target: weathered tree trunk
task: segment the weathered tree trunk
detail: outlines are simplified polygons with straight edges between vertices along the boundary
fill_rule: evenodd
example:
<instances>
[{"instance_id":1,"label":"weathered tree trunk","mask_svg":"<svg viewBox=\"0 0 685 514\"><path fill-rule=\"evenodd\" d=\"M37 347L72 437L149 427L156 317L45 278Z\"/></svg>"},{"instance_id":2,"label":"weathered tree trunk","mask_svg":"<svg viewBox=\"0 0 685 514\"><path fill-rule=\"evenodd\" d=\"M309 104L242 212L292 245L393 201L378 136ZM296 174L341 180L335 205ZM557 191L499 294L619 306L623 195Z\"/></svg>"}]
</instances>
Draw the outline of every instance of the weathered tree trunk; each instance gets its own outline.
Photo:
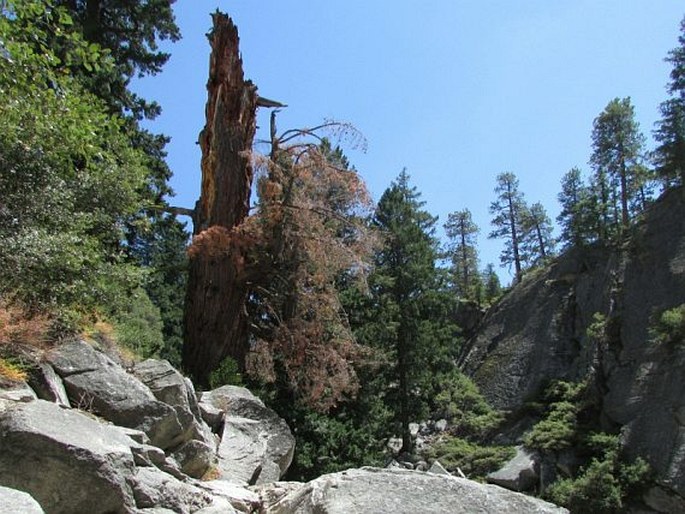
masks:
<instances>
[{"instance_id":1,"label":"weathered tree trunk","mask_svg":"<svg viewBox=\"0 0 685 514\"><path fill-rule=\"evenodd\" d=\"M204 246L197 245L197 251L190 251L189 277L184 318L183 366L201 386L207 386L209 374L225 357L230 356L243 368L248 346L246 304L248 289L243 271L240 267L242 259L234 253L241 251L241 246L230 244L236 233L231 231L247 217L253 174L250 155L256 126L257 93L254 84L244 80L237 29L228 16L217 12L213 16L214 27L209 37L211 47L206 124L200 135L202 180L201 195L195 210L194 244L204 241Z\"/></svg>"}]
</instances>

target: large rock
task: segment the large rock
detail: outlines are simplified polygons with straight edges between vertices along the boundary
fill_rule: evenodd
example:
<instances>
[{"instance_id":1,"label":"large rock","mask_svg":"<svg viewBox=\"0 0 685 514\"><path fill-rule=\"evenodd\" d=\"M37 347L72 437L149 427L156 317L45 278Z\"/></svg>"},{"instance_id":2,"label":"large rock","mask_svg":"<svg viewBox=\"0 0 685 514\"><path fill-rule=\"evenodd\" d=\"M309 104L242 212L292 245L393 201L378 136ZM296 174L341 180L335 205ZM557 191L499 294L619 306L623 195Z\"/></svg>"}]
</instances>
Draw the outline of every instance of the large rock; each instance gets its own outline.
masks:
<instances>
[{"instance_id":1,"label":"large rock","mask_svg":"<svg viewBox=\"0 0 685 514\"><path fill-rule=\"evenodd\" d=\"M188 477L182 474L171 460L157 447L137 442L128 435L141 435L120 427L103 423L93 417L75 410L66 409L41 399L28 403L16 403L0 412L0 484L29 492L50 513L73 513L77 512L100 513L146 512L153 512L147 509L169 509L174 513L189 514L212 505L214 497L206 490L187 482ZM0 512L24 512L21 510L0 510Z\"/></svg>"},{"instance_id":2,"label":"large rock","mask_svg":"<svg viewBox=\"0 0 685 514\"><path fill-rule=\"evenodd\" d=\"M4 513L31 514L44 514L44 511L36 500L28 493L5 487L0 486L0 512Z\"/></svg>"},{"instance_id":3,"label":"large rock","mask_svg":"<svg viewBox=\"0 0 685 514\"><path fill-rule=\"evenodd\" d=\"M621 431L627 458L641 456L650 464L660 485L685 499L685 359L685 343L660 343L654 339L652 331L660 313L685 303L685 202L681 188L667 193L649 208L621 250L596 246L569 251L544 269L534 272L511 290L486 316L475 335L468 343L460 363L494 407L512 411L522 409L528 401L536 401L545 385L554 380L580 380L592 369L598 402L602 407L601 420L609 431ZM609 314L604 341L596 341L586 333L595 313Z\"/></svg>"},{"instance_id":4,"label":"large rock","mask_svg":"<svg viewBox=\"0 0 685 514\"><path fill-rule=\"evenodd\" d=\"M412 514L446 512L457 514L489 513L498 514L505 512L533 514L554 513L567 513L567 510L537 499L503 489L497 486L477 483L466 479L406 470L362 468L322 476L306 484L266 508L268 514L347 514L357 512L381 514Z\"/></svg>"},{"instance_id":5,"label":"large rock","mask_svg":"<svg viewBox=\"0 0 685 514\"><path fill-rule=\"evenodd\" d=\"M289 428L283 419L245 388L234 386L224 386L215 390L202 394L201 403L207 403L227 413L222 439L219 448L219 466L227 478L246 484L256 484L277 481L285 473L292 461L295 447L295 440Z\"/></svg>"},{"instance_id":6,"label":"large rock","mask_svg":"<svg viewBox=\"0 0 685 514\"><path fill-rule=\"evenodd\" d=\"M49 361L63 380L72 405L94 413L118 425L142 430L149 436L152 444L164 449L178 445L188 439L187 428L183 426L176 411L172 406L157 400L149 388L122 368L108 357L82 341L75 341L61 346L52 351L48 357Z\"/></svg>"},{"instance_id":7,"label":"large rock","mask_svg":"<svg viewBox=\"0 0 685 514\"><path fill-rule=\"evenodd\" d=\"M47 401L51 401L69 408L70 404L66 390L60 377L55 372L51 365L45 362L39 362L32 371L29 378L29 384L36 393L39 398Z\"/></svg>"},{"instance_id":8,"label":"large rock","mask_svg":"<svg viewBox=\"0 0 685 514\"><path fill-rule=\"evenodd\" d=\"M211 496L205 491L193 485L185 483L155 468L146 467L137 469L132 481L132 487L135 500L138 507L143 508L161 507L169 509L178 514L190 514L210 505L212 501Z\"/></svg>"},{"instance_id":9,"label":"large rock","mask_svg":"<svg viewBox=\"0 0 685 514\"><path fill-rule=\"evenodd\" d=\"M202 476L214 462L217 448L217 441L210 428L203 420L192 383L184 378L168 361L149 359L135 365L132 373L151 390L156 399L173 407L182 426L186 441L178 448L174 450L173 455L180 465L183 472L190 476L198 478Z\"/></svg>"},{"instance_id":10,"label":"large rock","mask_svg":"<svg viewBox=\"0 0 685 514\"><path fill-rule=\"evenodd\" d=\"M6 400L16 402L29 402L38 398L34 390L25 382L18 382L2 388L0 390L0 400Z\"/></svg>"},{"instance_id":11,"label":"large rock","mask_svg":"<svg viewBox=\"0 0 685 514\"><path fill-rule=\"evenodd\" d=\"M539 457L534 453L529 451L523 447L520 446L516 448L516 455L500 469L487 475L488 482L498 485L507 489L520 492L529 490L535 487L539 481Z\"/></svg>"},{"instance_id":12,"label":"large rock","mask_svg":"<svg viewBox=\"0 0 685 514\"><path fill-rule=\"evenodd\" d=\"M19 404L0 413L0 484L29 492L48 512L64 513L77 512L101 513L112 512L125 512L136 506L128 479L133 473L135 466L129 446L137 444L115 428L103 424L76 411L61 408L54 404L40 399L29 403Z\"/></svg>"}]
</instances>

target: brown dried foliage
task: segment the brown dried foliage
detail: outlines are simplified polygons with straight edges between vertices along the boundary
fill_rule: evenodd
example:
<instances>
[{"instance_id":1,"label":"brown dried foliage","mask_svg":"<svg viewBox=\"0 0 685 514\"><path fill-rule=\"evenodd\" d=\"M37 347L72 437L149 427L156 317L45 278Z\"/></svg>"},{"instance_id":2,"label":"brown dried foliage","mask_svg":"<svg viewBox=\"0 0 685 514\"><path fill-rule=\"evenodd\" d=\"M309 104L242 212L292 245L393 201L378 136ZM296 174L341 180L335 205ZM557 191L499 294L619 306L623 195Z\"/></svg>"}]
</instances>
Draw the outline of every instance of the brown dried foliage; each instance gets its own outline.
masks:
<instances>
[{"instance_id":1,"label":"brown dried foliage","mask_svg":"<svg viewBox=\"0 0 685 514\"><path fill-rule=\"evenodd\" d=\"M258 260L261 270L254 297L258 299L255 317L257 342L248 361L248 372L263 379L275 379L274 363L278 362L285 373L290 388L304 403L325 412L343 399L356 393L358 386L355 364L365 352L356 342L339 299L337 285L342 276L363 286L369 258L377 241L363 221L372 204L364 183L356 172L347 168L344 158L326 146L300 140L279 147L277 153L261 164L262 173L258 182L259 205L251 226L256 230L255 239L261 243Z\"/></svg>"}]
</instances>

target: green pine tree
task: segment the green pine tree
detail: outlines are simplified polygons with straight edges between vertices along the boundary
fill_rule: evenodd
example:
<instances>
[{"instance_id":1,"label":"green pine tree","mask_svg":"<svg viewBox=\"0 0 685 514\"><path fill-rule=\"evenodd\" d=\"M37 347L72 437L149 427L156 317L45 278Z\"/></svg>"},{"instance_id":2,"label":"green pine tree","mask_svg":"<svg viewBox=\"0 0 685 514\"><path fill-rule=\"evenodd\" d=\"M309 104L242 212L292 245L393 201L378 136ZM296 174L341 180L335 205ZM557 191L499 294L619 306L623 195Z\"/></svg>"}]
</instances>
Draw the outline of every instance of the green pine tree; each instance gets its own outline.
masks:
<instances>
[{"instance_id":1,"label":"green pine tree","mask_svg":"<svg viewBox=\"0 0 685 514\"><path fill-rule=\"evenodd\" d=\"M653 159L658 177L666 187L685 185L685 18L680 22L681 33L678 39L679 46L670 51L666 61L673 65L670 75L671 80L667 87L670 98L663 102L660 107L662 118L657 124L654 136L658 144L653 154Z\"/></svg>"},{"instance_id":2,"label":"green pine tree","mask_svg":"<svg viewBox=\"0 0 685 514\"><path fill-rule=\"evenodd\" d=\"M597 219L592 214L592 202L590 189L584 184L580 169L575 167L566 173L562 179L562 190L557 196L562 209L556 220L561 226L561 233L560 240L564 242L567 247L584 245L592 240L597 231Z\"/></svg>"},{"instance_id":3,"label":"green pine tree","mask_svg":"<svg viewBox=\"0 0 685 514\"><path fill-rule=\"evenodd\" d=\"M478 254L476 238L479 232L479 228L473 220L470 210L465 209L448 214L448 219L444 226L448 242L446 250L446 255L450 262L450 269L451 281L458 297L475 301L482 286L478 269Z\"/></svg>"},{"instance_id":4,"label":"green pine tree","mask_svg":"<svg viewBox=\"0 0 685 514\"><path fill-rule=\"evenodd\" d=\"M434 391L435 377L452 369L452 355L455 350L455 330L447 320L453 307L441 273L435 265L438 254L437 241L433 234L436 219L423 209L417 190L410 186L407 172L403 171L382 196L372 222L380 231L384 239L382 248L376 253L374 270L369 279L372 309L368 315L373 318L366 327L366 342L375 346L384 353L384 378L387 388L384 398L402 435L404 452L413 450L408 423L422 419Z\"/></svg>"},{"instance_id":5,"label":"green pine tree","mask_svg":"<svg viewBox=\"0 0 685 514\"><path fill-rule=\"evenodd\" d=\"M593 152L590 161L595 170L595 175L599 193L601 218L604 224L603 232L610 237L619 236L626 229L637 212L631 209L631 205L637 205L634 201L639 192L645 192L647 179L642 166L642 157L644 150L644 138L635 119L634 108L629 97L621 99L617 98L612 100L594 121L592 134Z\"/></svg>"},{"instance_id":6,"label":"green pine tree","mask_svg":"<svg viewBox=\"0 0 685 514\"><path fill-rule=\"evenodd\" d=\"M522 238L525 232L524 221L527 208L523 194L519 189L519 180L511 171L497 175L497 184L494 190L498 198L490 205L490 213L494 215L491 223L495 229L489 234L489 238L504 238L506 242L500 257L501 263L505 265L514 265L516 282L520 282L523 274L523 257L521 253L521 246Z\"/></svg>"}]
</instances>

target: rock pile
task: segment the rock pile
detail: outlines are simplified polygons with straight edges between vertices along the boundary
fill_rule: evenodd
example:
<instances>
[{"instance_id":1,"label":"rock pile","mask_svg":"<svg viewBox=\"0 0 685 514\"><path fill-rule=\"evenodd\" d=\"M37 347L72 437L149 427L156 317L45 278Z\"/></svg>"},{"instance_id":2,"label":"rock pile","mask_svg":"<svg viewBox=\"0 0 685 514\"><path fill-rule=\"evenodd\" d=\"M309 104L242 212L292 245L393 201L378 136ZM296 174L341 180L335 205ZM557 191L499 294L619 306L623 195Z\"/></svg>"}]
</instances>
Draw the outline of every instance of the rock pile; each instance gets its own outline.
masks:
<instances>
[{"instance_id":1,"label":"rock pile","mask_svg":"<svg viewBox=\"0 0 685 514\"><path fill-rule=\"evenodd\" d=\"M381 470L368 468L327 475L306 484L280 481L292 460L296 443L286 423L245 388L227 386L197 395L191 383L165 361L147 360L127 369L86 342L78 341L60 346L47 354L29 381L0 391L0 512L44 513L213 514L239 512L249 513L436 512L566 512L551 505L490 485L480 484L442 474L406 470Z\"/></svg>"}]
</instances>

